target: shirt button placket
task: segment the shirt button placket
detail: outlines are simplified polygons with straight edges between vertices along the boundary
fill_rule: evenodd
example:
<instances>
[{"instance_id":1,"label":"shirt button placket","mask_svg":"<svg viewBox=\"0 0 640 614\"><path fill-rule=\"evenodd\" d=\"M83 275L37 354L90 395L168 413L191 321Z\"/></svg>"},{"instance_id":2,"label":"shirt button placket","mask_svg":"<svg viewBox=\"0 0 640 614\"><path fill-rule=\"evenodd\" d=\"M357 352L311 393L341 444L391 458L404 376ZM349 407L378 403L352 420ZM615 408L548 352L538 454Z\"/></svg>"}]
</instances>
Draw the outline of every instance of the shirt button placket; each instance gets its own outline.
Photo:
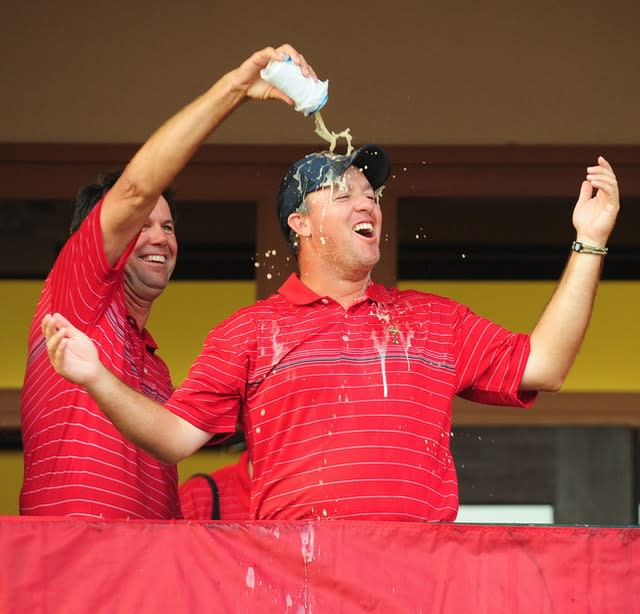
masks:
<instances>
[{"instance_id":1,"label":"shirt button placket","mask_svg":"<svg viewBox=\"0 0 640 614\"><path fill-rule=\"evenodd\" d=\"M349 316L348 311L344 311L344 316L342 328L343 333L342 337L342 341L346 344L348 344L350 338L349 337L349 333L348 322Z\"/></svg>"}]
</instances>

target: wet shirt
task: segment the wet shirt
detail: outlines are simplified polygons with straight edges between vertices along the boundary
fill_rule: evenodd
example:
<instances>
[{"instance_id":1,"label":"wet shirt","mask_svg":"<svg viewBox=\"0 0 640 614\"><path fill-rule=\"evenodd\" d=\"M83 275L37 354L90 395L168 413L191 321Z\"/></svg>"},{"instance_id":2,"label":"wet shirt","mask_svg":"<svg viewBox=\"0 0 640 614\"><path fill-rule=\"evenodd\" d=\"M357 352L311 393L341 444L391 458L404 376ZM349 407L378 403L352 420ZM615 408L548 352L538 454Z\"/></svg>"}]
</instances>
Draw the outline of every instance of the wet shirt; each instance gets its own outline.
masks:
<instances>
[{"instance_id":1,"label":"wet shirt","mask_svg":"<svg viewBox=\"0 0 640 614\"><path fill-rule=\"evenodd\" d=\"M457 477L450 449L452 398L458 394L483 403L522 406L533 404L535 394L517 392L529 353L529 336L508 331L449 299L415 291L400 291L370 284L366 298L346 310L330 298L317 296L293 274L274 296L236 313L209 333L202 351L186 379L167 404L171 410L210 433L233 432L238 417L242 423L252 457L251 516L257 519L300 519L317 518L426 521L453 521L458 509Z\"/></svg>"},{"instance_id":2,"label":"wet shirt","mask_svg":"<svg viewBox=\"0 0 640 614\"><path fill-rule=\"evenodd\" d=\"M21 407L24 454L24 480L20 498L20 513L32 515L60 515L103 518L151 518L168 519L180 516L176 467L164 465L124 439L84 390L58 376L50 365L40 325L42 317L50 311L60 312L95 341L103 364L127 384L159 402L165 401L173 390L166 364L155 354L156 344L146 330L140 332L132 319L127 316L124 297L123 270L135 240L113 269L105 258L99 219L102 204L98 204L66 243L44 285L29 334L28 357Z\"/></svg>"}]
</instances>

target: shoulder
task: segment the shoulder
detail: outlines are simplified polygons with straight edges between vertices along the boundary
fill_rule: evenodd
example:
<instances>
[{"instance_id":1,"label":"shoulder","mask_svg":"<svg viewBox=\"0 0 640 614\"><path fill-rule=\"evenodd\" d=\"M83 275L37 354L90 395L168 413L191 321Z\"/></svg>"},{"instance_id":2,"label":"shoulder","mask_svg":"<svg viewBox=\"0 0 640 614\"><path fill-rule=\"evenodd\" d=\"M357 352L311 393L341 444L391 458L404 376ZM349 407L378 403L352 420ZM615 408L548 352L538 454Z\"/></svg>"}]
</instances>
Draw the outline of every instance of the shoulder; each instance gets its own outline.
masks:
<instances>
[{"instance_id":1,"label":"shoulder","mask_svg":"<svg viewBox=\"0 0 640 614\"><path fill-rule=\"evenodd\" d=\"M464 310L468 309L466 306L451 298L427 292L411 289L406 289L400 290L396 288L390 288L388 292L393 301L398 305L402 307L425 308L431 310L435 309L456 310L460 309Z\"/></svg>"},{"instance_id":2,"label":"shoulder","mask_svg":"<svg viewBox=\"0 0 640 614\"><path fill-rule=\"evenodd\" d=\"M241 329L257 328L265 320L272 321L282 315L288 308L288 301L278 294L275 294L265 299L259 300L252 304L239 309L215 326L213 330L224 331L230 331Z\"/></svg>"}]
</instances>

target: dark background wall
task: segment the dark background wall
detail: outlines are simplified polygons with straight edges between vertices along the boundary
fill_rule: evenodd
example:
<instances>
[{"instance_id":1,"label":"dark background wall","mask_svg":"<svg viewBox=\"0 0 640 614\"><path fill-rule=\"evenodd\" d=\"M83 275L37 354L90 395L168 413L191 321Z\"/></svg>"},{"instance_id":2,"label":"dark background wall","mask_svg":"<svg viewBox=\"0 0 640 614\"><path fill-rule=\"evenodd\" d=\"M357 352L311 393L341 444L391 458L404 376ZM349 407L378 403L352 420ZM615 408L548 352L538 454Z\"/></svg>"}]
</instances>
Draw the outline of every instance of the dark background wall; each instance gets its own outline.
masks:
<instances>
[{"instance_id":1,"label":"dark background wall","mask_svg":"<svg viewBox=\"0 0 640 614\"><path fill-rule=\"evenodd\" d=\"M640 140L637 106L640 90L640 56L637 51L637 26L640 9L635 0L613 0L605 5L595 0L481 1L469 0L447 3L370 0L366 2L327 1L289 4L203 0L116 0L87 3L77 0L60 2L8 0L0 10L0 142L140 142L162 121L257 48L287 41L298 47L330 85L325 120L336 131L349 126L357 141L393 144L580 143L637 144ZM219 143L317 143L311 121L274 102L257 109L247 104L214 138Z\"/></svg>"}]
</instances>

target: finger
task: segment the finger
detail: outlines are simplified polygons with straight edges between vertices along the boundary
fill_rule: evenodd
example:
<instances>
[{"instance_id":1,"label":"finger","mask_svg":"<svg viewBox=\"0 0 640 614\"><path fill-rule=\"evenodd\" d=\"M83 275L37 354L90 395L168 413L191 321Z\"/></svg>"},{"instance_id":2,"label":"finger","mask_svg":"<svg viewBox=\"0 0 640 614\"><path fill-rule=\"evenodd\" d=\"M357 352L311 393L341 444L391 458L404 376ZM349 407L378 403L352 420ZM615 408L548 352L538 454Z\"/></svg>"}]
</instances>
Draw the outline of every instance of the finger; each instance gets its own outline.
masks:
<instances>
[{"instance_id":1,"label":"finger","mask_svg":"<svg viewBox=\"0 0 640 614\"><path fill-rule=\"evenodd\" d=\"M592 175L605 176L610 177L614 179L616 178L615 174L612 169L602 166L587 167L587 175Z\"/></svg>"},{"instance_id":2,"label":"finger","mask_svg":"<svg viewBox=\"0 0 640 614\"><path fill-rule=\"evenodd\" d=\"M586 180L582 182L578 199L579 202L585 200L591 199L593 192L593 188L590 182Z\"/></svg>"},{"instance_id":3,"label":"finger","mask_svg":"<svg viewBox=\"0 0 640 614\"><path fill-rule=\"evenodd\" d=\"M319 78L317 74L311 65L307 65L308 71L308 75L318 82Z\"/></svg>"},{"instance_id":4,"label":"finger","mask_svg":"<svg viewBox=\"0 0 640 614\"><path fill-rule=\"evenodd\" d=\"M302 54L298 54L297 58L294 60L298 65L301 71L304 76L309 76L309 67L303 55Z\"/></svg>"},{"instance_id":5,"label":"finger","mask_svg":"<svg viewBox=\"0 0 640 614\"><path fill-rule=\"evenodd\" d=\"M63 327L69 330L69 331L73 331L78 330L71 323L68 319L61 314L57 312L53 314L53 320L57 329Z\"/></svg>"},{"instance_id":6,"label":"finger","mask_svg":"<svg viewBox=\"0 0 640 614\"><path fill-rule=\"evenodd\" d=\"M618 184L616 178L611 173L608 172L604 173L591 173L587 175L586 180L590 182L593 186L597 188L606 187L608 191L614 192L618 192Z\"/></svg>"},{"instance_id":7,"label":"finger","mask_svg":"<svg viewBox=\"0 0 640 614\"><path fill-rule=\"evenodd\" d=\"M613 172L613 170L610 164L603 156L599 156L598 159L598 164L608 169L612 172Z\"/></svg>"},{"instance_id":8,"label":"finger","mask_svg":"<svg viewBox=\"0 0 640 614\"><path fill-rule=\"evenodd\" d=\"M604 194L611 200L616 200L618 197L618 191L616 186L609 184L605 182L598 181L590 182L594 189L598 190L598 193L602 192Z\"/></svg>"},{"instance_id":9,"label":"finger","mask_svg":"<svg viewBox=\"0 0 640 614\"><path fill-rule=\"evenodd\" d=\"M594 166L587 167L587 175L598 175L596 174L612 176L615 180L615 174L611 166L606 159L599 155L598 161L598 165Z\"/></svg>"},{"instance_id":10,"label":"finger","mask_svg":"<svg viewBox=\"0 0 640 614\"><path fill-rule=\"evenodd\" d=\"M589 173L585 179L594 185L607 185L610 189L614 190L618 190L618 184L616 179L614 175L608 171L601 173Z\"/></svg>"},{"instance_id":11,"label":"finger","mask_svg":"<svg viewBox=\"0 0 640 614\"><path fill-rule=\"evenodd\" d=\"M617 185L617 180L615 176L611 173L607 171L603 172L595 172L587 174L586 179L590 181L594 180L608 183L612 185Z\"/></svg>"},{"instance_id":12,"label":"finger","mask_svg":"<svg viewBox=\"0 0 640 614\"><path fill-rule=\"evenodd\" d=\"M64 358L66 350L68 343L68 338L62 338L57 346L52 359L53 364L58 368L64 364Z\"/></svg>"},{"instance_id":13,"label":"finger","mask_svg":"<svg viewBox=\"0 0 640 614\"><path fill-rule=\"evenodd\" d=\"M599 172L587 173L587 179L590 179L609 183L613 184L617 183L616 179L614 175L608 171L604 171Z\"/></svg>"},{"instance_id":14,"label":"finger","mask_svg":"<svg viewBox=\"0 0 640 614\"><path fill-rule=\"evenodd\" d=\"M47 341L54 336L57 330L58 330L55 321L53 317L49 316L46 322L43 322L43 335Z\"/></svg>"},{"instance_id":15,"label":"finger","mask_svg":"<svg viewBox=\"0 0 640 614\"><path fill-rule=\"evenodd\" d=\"M319 80L314 70L306 60L302 54L289 44L284 44L277 49L289 56L293 62L299 66L302 73L305 77L310 76L315 80Z\"/></svg>"},{"instance_id":16,"label":"finger","mask_svg":"<svg viewBox=\"0 0 640 614\"><path fill-rule=\"evenodd\" d=\"M60 339L57 340L49 339L46 346L47 352L50 362L54 361L57 348L58 348Z\"/></svg>"},{"instance_id":17,"label":"finger","mask_svg":"<svg viewBox=\"0 0 640 614\"><path fill-rule=\"evenodd\" d=\"M310 66L302 54L298 54L296 63L297 63L300 69L302 74L306 77L312 76L314 78L312 74L312 70Z\"/></svg>"},{"instance_id":18,"label":"finger","mask_svg":"<svg viewBox=\"0 0 640 614\"><path fill-rule=\"evenodd\" d=\"M49 314L45 314L41 321L41 330L44 336L46 337L47 333L46 332L51 319L51 315Z\"/></svg>"},{"instance_id":19,"label":"finger","mask_svg":"<svg viewBox=\"0 0 640 614\"><path fill-rule=\"evenodd\" d=\"M66 333L65 329L61 329L57 331L50 330L46 345L47 345L47 351L50 357L54 355L62 340L66 337Z\"/></svg>"},{"instance_id":20,"label":"finger","mask_svg":"<svg viewBox=\"0 0 640 614\"><path fill-rule=\"evenodd\" d=\"M263 68L267 66L270 61L282 61L286 59L286 54L272 47L267 47L253 53L251 57L246 60L237 70L255 70L256 67Z\"/></svg>"},{"instance_id":21,"label":"finger","mask_svg":"<svg viewBox=\"0 0 640 614\"><path fill-rule=\"evenodd\" d=\"M298 55L299 64L302 74L306 76L310 77L317 81L318 77L316 73L310 64L306 60L302 54Z\"/></svg>"},{"instance_id":22,"label":"finger","mask_svg":"<svg viewBox=\"0 0 640 614\"><path fill-rule=\"evenodd\" d=\"M293 61L295 62L298 55L299 55L296 49L289 44L286 43L279 46L275 51L280 54L281 57L286 55L292 58ZM279 58L284 60L284 57Z\"/></svg>"}]
</instances>

